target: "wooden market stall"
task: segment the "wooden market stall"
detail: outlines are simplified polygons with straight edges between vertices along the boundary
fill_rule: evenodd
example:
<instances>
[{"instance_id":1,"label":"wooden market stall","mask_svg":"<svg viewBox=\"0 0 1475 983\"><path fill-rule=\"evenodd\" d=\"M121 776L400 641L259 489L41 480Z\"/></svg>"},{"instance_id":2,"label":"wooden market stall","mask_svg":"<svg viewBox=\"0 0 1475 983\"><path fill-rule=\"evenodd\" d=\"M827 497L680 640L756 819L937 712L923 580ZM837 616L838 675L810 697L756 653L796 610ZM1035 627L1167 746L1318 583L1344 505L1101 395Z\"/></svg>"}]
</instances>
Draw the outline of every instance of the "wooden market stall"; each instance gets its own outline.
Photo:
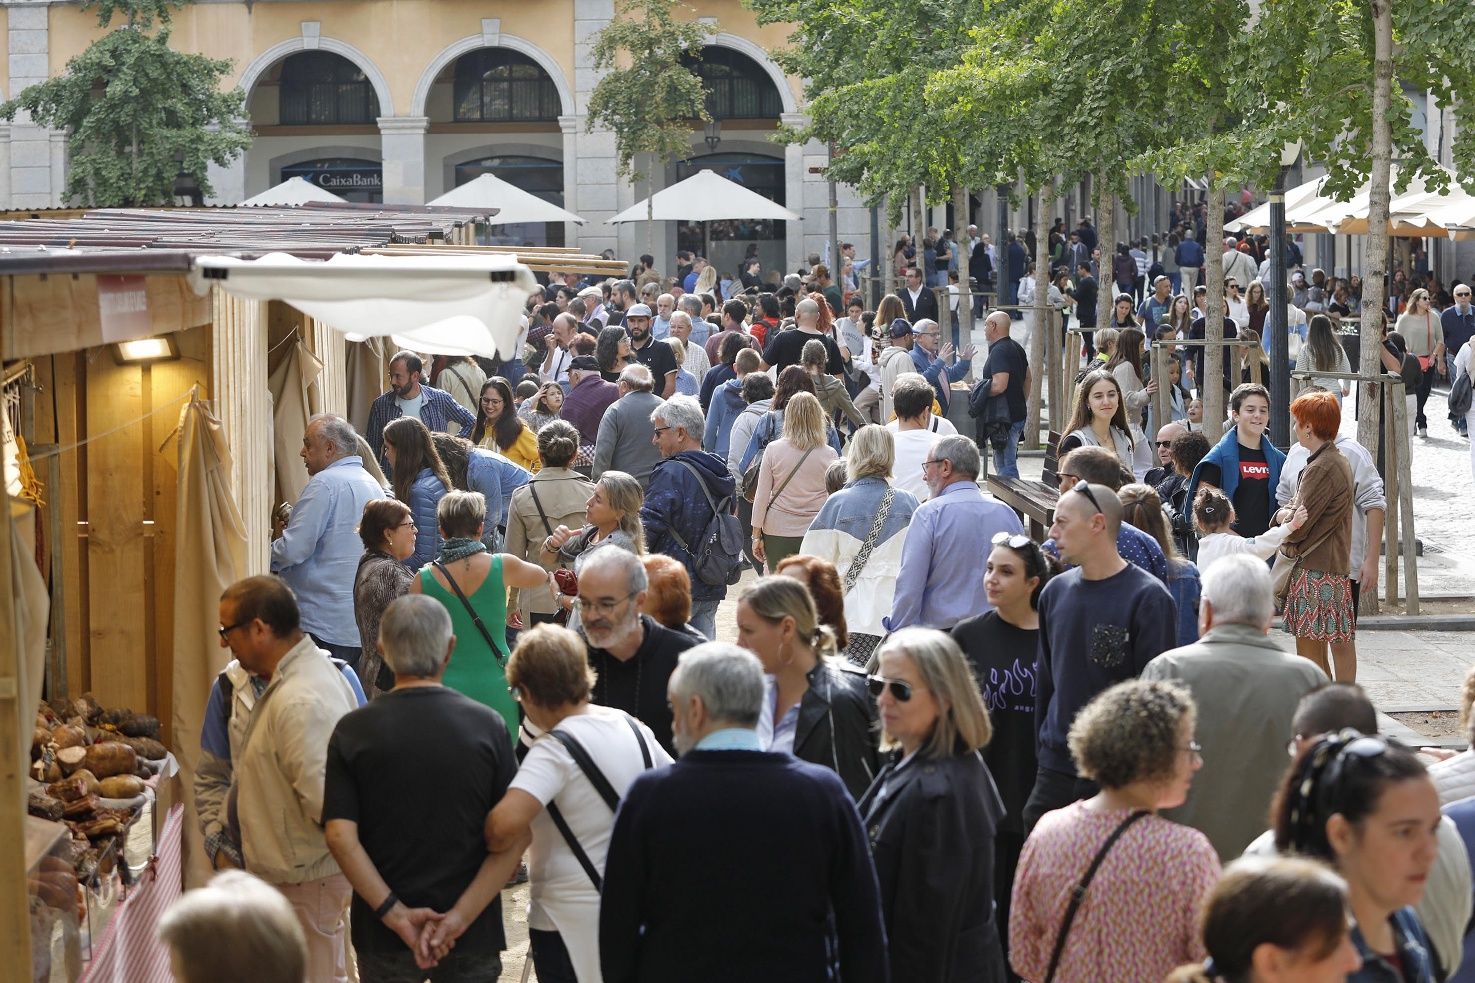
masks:
<instances>
[{"instance_id":1,"label":"wooden market stall","mask_svg":"<svg viewBox=\"0 0 1475 983\"><path fill-rule=\"evenodd\" d=\"M214 638L216 589L177 569L201 535L198 495L213 480L223 494L217 521L241 544L239 564L222 563L237 576L266 571L271 507L283 487L276 470L302 466L296 455L273 455L269 379L286 359L302 357L310 368L317 410L346 413L352 365L365 363L358 343L279 301L244 299L218 285L199 295L188 277L200 257L223 254L252 259L279 252L310 260L387 247L462 250L487 210L343 205L283 209L99 210L72 217L0 223L0 343L6 398L6 448L36 475L16 522L0 523L0 553L9 558L14 544L27 563L0 563L0 620L8 634L0 676L0 952L4 966L24 966L37 948L30 932L25 802L33 720L43 681L23 671L24 621L19 577L39 570L50 607L44 630L44 696L74 698L90 691L103 706L132 708L162 721L161 736L186 770L175 789L161 782L156 840L171 802L181 802L187 815L169 829L194 829L188 783L205 691L227 657ZM560 252L559 259L581 272L606 272L607 261ZM182 459L204 454L208 482L181 472ZM384 388L371 369L358 380L359 388ZM75 979L75 965L37 978Z\"/></svg>"}]
</instances>

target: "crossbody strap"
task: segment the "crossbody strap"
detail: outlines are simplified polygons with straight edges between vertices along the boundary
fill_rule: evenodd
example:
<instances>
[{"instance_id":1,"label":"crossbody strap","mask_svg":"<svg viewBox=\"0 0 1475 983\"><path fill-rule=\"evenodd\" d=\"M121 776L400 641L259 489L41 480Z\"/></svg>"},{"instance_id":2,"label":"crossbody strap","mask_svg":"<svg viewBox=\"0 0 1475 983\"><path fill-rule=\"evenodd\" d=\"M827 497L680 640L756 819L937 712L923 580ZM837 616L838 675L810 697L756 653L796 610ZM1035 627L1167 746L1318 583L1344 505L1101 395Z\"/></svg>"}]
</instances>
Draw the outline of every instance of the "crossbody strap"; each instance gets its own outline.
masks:
<instances>
[{"instance_id":1,"label":"crossbody strap","mask_svg":"<svg viewBox=\"0 0 1475 983\"><path fill-rule=\"evenodd\" d=\"M447 568L438 560L431 560L431 565L440 571L472 619L474 624L488 646L494 659L500 665L505 667L505 661L502 657L499 648L493 641L493 637L481 618Z\"/></svg>"},{"instance_id":2,"label":"crossbody strap","mask_svg":"<svg viewBox=\"0 0 1475 983\"><path fill-rule=\"evenodd\" d=\"M1076 914L1088 888L1104 859L1118 840L1135 822L1150 814L1146 811L1136 811L1124 819L1114 830L1100 848L1080 881L1071 893L1071 898L1056 939L1044 983L1053 983L1068 935Z\"/></svg>"},{"instance_id":3,"label":"crossbody strap","mask_svg":"<svg viewBox=\"0 0 1475 983\"><path fill-rule=\"evenodd\" d=\"M553 531L549 519L537 493L534 481L530 481L526 483L548 537L553 536Z\"/></svg>"},{"instance_id":4,"label":"crossbody strap","mask_svg":"<svg viewBox=\"0 0 1475 983\"><path fill-rule=\"evenodd\" d=\"M714 516L720 514L718 504L709 489L705 480L698 469L688 461L673 457L674 462L687 469L697 481ZM672 536L684 551L690 554L691 550L686 542L673 525L668 528Z\"/></svg>"},{"instance_id":5,"label":"crossbody strap","mask_svg":"<svg viewBox=\"0 0 1475 983\"><path fill-rule=\"evenodd\" d=\"M593 787L614 814L618 808L621 799L580 741L566 732L555 728L547 733L562 744ZM546 808L551 820L597 891L602 893L602 877L555 803L550 801ZM653 763L649 748L637 722L628 714L623 714L640 748L645 770L649 770Z\"/></svg>"},{"instance_id":6,"label":"crossbody strap","mask_svg":"<svg viewBox=\"0 0 1475 983\"><path fill-rule=\"evenodd\" d=\"M886 521L895 496L895 489L888 489L881 502L876 516L866 537L847 570L844 580L842 594L847 594L852 590L878 541Z\"/></svg>"},{"instance_id":7,"label":"crossbody strap","mask_svg":"<svg viewBox=\"0 0 1475 983\"><path fill-rule=\"evenodd\" d=\"M804 452L798 463L781 484L775 490L770 499L770 503L777 502L780 496L787 486L802 468L805 462L816 448L812 447Z\"/></svg>"}]
</instances>

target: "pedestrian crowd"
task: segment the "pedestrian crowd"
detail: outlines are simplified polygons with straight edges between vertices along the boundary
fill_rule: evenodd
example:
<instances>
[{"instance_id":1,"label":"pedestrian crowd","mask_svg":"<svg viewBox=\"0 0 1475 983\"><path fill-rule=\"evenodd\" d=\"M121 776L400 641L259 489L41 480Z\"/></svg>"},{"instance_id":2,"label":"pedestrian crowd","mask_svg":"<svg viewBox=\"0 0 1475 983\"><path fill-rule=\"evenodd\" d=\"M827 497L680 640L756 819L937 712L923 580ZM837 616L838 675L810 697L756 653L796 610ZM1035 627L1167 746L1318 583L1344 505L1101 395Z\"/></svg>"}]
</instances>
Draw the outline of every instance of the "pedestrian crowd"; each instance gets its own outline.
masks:
<instances>
[{"instance_id":1,"label":"pedestrian crowd","mask_svg":"<svg viewBox=\"0 0 1475 983\"><path fill-rule=\"evenodd\" d=\"M219 641L232 657L211 691L193 793L214 881L182 898L161 928L182 980L497 981L507 939L501 890L525 878L530 959L541 983L720 980L1064 981L1083 980L1361 981L1475 979L1465 955L1475 834L1475 751L1438 762L1378 735L1375 711L1355 682L1358 597L1376 587L1383 487L1366 451L1340 438L1341 393L1310 385L1291 404L1296 447L1271 445L1265 387L1236 384L1225 438L1212 448L1186 414L1144 438L1143 330L1123 326L1108 357L1082 375L1058 461L1059 501L1041 539L980 485L989 451L997 474L1015 477L1031 367L1003 309L983 318L987 352L946 344L929 284L986 243L970 229L970 252L944 235L905 268L907 286L868 311L821 265L772 292L728 296L701 256L677 276L705 289L663 293L648 275L592 287L561 279L530 298L519 350L497 362L397 352L363 431L336 415L314 416L302 442L309 482L271 545L271 574L239 580L219 598ZM961 435L948 419L953 399L964 399L978 433ZM1171 297L1158 288L1142 304L1171 317ZM722 602L729 601L736 632L718 637ZM1296 653L1275 643L1277 613Z\"/></svg>"}]
</instances>

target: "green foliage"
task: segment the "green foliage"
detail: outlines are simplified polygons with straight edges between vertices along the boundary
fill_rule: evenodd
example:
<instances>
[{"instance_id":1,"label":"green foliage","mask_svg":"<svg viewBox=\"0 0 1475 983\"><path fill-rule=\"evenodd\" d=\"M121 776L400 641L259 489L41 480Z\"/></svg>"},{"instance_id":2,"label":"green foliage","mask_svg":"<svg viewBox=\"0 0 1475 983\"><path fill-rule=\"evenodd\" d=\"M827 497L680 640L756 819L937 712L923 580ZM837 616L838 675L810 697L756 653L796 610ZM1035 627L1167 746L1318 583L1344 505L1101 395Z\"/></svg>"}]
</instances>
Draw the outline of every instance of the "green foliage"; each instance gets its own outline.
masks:
<instances>
[{"instance_id":1,"label":"green foliage","mask_svg":"<svg viewBox=\"0 0 1475 983\"><path fill-rule=\"evenodd\" d=\"M635 173L635 160L638 154L650 154L661 163L689 155L693 120L709 120L701 79L680 59L699 54L706 31L701 25L675 18L673 0L617 0L615 18L596 36L591 54L596 68L608 72L597 82L587 108L587 128L591 133L597 126L613 131L620 174L632 179L644 176Z\"/></svg>"},{"instance_id":2,"label":"green foliage","mask_svg":"<svg viewBox=\"0 0 1475 983\"><path fill-rule=\"evenodd\" d=\"M182 7L186 0L83 0L82 10L96 10L99 26L108 28L115 13L123 13L127 26L143 29L151 28L156 20L167 26L171 19L171 9Z\"/></svg>"},{"instance_id":3,"label":"green foliage","mask_svg":"<svg viewBox=\"0 0 1475 983\"><path fill-rule=\"evenodd\" d=\"M209 194L208 164L226 165L251 144L250 130L237 121L245 115L244 96L239 90L220 91L221 80L230 72L231 62L171 50L167 28L150 35L144 31L156 19L167 22L169 5L159 0L98 0L100 22L106 25L117 11L126 14L132 26L116 27L68 62L66 73L34 86L0 106L0 116L10 121L23 109L41 124L68 132L70 163L66 196L74 203L103 207L171 204L177 175L192 175L204 194Z\"/></svg>"}]
</instances>

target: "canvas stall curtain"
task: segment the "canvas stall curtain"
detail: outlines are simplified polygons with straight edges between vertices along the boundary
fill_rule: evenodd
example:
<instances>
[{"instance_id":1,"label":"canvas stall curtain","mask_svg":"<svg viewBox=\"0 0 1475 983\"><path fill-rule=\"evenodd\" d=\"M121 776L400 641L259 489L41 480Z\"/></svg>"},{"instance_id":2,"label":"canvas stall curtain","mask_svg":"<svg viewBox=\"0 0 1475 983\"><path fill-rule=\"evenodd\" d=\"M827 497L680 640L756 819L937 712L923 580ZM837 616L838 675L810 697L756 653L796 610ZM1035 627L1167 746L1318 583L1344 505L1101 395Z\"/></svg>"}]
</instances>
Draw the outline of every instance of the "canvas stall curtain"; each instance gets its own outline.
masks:
<instances>
[{"instance_id":1,"label":"canvas stall curtain","mask_svg":"<svg viewBox=\"0 0 1475 983\"><path fill-rule=\"evenodd\" d=\"M296 503L309 478L300 454L307 424L312 416L325 410L320 381L323 362L298 340L268 379L273 401L273 450L278 501Z\"/></svg>"},{"instance_id":2,"label":"canvas stall curtain","mask_svg":"<svg viewBox=\"0 0 1475 983\"><path fill-rule=\"evenodd\" d=\"M218 598L228 586L248 573L247 532L231 490L232 457L221 424L196 393L182 409L179 435L176 566L174 607L173 732L185 808L185 870L187 887L201 886L210 876L192 791L200 750L199 739L211 685L230 660L229 651L219 646Z\"/></svg>"}]
</instances>

